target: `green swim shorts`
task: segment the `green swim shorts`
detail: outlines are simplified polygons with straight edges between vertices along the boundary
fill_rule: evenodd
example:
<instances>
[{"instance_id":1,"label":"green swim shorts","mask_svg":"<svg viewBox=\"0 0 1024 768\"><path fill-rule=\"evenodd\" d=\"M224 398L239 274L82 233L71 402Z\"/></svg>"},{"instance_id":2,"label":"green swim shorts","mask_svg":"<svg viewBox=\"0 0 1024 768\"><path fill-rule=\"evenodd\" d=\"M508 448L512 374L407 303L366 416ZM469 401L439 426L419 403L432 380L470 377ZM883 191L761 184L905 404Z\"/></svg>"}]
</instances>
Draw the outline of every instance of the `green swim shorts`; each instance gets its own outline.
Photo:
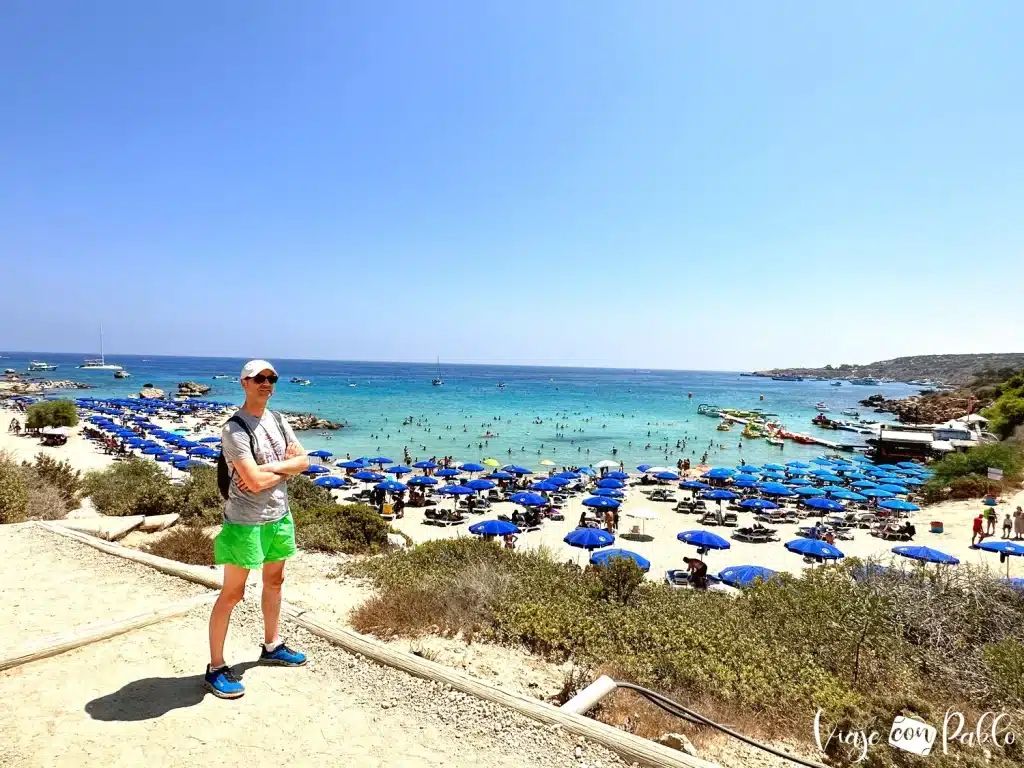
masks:
<instances>
[{"instance_id":1,"label":"green swim shorts","mask_svg":"<svg viewBox=\"0 0 1024 768\"><path fill-rule=\"evenodd\" d=\"M229 564L251 570L259 569L266 563L278 562L289 558L295 554L296 550L294 527L291 513L277 521L263 524L249 525L224 522L221 530L214 541L214 558L216 565Z\"/></svg>"}]
</instances>

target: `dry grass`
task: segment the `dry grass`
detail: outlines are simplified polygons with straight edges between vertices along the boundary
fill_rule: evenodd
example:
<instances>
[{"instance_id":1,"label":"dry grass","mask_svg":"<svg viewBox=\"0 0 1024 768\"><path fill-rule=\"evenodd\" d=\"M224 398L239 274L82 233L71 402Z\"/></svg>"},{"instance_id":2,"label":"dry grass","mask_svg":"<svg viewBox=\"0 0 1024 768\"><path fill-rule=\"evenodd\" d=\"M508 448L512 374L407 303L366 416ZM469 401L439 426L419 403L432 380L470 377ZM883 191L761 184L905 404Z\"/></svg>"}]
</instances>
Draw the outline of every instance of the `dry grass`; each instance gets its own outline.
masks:
<instances>
[{"instance_id":1,"label":"dry grass","mask_svg":"<svg viewBox=\"0 0 1024 768\"><path fill-rule=\"evenodd\" d=\"M151 554L188 564L199 565L214 565L213 539L197 525L183 525L174 528L158 540L144 547L144 551Z\"/></svg>"}]
</instances>

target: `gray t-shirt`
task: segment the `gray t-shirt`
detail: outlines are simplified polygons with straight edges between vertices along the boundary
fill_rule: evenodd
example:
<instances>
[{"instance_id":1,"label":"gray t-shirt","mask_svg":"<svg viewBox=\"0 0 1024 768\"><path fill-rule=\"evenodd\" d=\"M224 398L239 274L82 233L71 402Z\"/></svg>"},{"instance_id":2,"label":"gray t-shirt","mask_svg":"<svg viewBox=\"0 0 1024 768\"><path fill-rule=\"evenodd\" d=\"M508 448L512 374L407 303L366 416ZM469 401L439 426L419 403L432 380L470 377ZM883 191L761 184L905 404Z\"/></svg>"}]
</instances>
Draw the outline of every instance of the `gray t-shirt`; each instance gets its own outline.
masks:
<instances>
[{"instance_id":1,"label":"gray t-shirt","mask_svg":"<svg viewBox=\"0 0 1024 768\"><path fill-rule=\"evenodd\" d=\"M232 480L223 515L227 522L250 525L274 522L284 517L289 512L286 481L274 487L255 493L241 491L234 481L236 472L233 466L234 461L252 457L258 465L284 460L287 445L297 441L292 428L282 416L276 418L269 409L258 419L240 409L236 413L255 435L256 455L253 454L249 435L241 426L229 420L222 429L222 453L232 472ZM278 423L278 418L284 428L283 435Z\"/></svg>"}]
</instances>

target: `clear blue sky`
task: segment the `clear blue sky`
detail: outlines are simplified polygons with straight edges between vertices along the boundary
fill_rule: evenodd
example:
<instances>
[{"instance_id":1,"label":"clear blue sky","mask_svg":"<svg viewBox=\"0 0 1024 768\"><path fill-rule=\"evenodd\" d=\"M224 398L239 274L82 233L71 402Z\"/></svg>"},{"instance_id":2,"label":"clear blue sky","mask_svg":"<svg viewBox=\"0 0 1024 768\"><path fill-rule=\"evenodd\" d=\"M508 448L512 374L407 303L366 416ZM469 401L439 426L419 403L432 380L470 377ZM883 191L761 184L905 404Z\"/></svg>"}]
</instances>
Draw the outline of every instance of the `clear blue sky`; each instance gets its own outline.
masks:
<instances>
[{"instance_id":1,"label":"clear blue sky","mask_svg":"<svg viewBox=\"0 0 1024 768\"><path fill-rule=\"evenodd\" d=\"M1024 282L1024 50L1021 0L884 2L627 0L405 2L271 1L6 0L0 13L0 349L95 351L102 321L108 352L494 362L718 369L869 361L903 354L1024 350L1021 293Z\"/></svg>"}]
</instances>

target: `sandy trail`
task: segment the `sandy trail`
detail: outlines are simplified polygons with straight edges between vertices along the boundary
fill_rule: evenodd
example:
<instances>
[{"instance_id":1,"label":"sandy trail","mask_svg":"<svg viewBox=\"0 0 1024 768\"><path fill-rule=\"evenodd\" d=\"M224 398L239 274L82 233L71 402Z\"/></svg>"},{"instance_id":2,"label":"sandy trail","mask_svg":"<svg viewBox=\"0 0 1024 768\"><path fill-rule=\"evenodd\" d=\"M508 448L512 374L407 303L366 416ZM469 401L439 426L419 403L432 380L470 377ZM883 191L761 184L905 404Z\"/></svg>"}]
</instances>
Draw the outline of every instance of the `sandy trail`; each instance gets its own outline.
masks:
<instances>
[{"instance_id":1,"label":"sandy trail","mask_svg":"<svg viewBox=\"0 0 1024 768\"><path fill-rule=\"evenodd\" d=\"M12 649L34 640L89 623L110 621L139 613L149 608L177 601L207 591L204 587L183 580L168 578L145 566L103 554L87 546L39 529L30 524L0 526L0 546L5 556L0 561L0 582L3 586L5 609L0 615L0 646Z\"/></svg>"}]
</instances>

